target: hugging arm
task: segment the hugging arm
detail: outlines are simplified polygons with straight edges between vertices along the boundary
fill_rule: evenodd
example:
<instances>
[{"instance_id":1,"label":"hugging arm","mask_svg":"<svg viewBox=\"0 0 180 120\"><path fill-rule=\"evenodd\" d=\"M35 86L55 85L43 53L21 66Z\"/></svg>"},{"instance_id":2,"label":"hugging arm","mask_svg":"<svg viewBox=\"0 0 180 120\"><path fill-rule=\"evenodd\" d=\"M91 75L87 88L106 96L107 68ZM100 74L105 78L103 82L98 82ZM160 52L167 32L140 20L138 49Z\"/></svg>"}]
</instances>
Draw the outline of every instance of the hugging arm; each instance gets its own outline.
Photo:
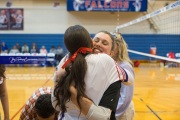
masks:
<instances>
[{"instance_id":1,"label":"hugging arm","mask_svg":"<svg viewBox=\"0 0 180 120\"><path fill-rule=\"evenodd\" d=\"M95 105L92 101L87 98L83 97L80 98L81 111L86 117L89 120L105 120L109 118L110 118L111 112L111 110L107 108L100 106ZM77 92L74 86L72 86L70 87L71 95L71 101L75 104L78 109L79 107L79 106L77 102Z\"/></svg>"},{"instance_id":2,"label":"hugging arm","mask_svg":"<svg viewBox=\"0 0 180 120\"><path fill-rule=\"evenodd\" d=\"M81 99L80 103L82 107L81 109L83 114L86 115L87 119L90 120L108 120L106 119L114 120L115 118L115 113L119 98L120 93L121 82L119 81L116 82L110 85L103 95L100 101L99 105L95 105L92 101L84 97L81 97ZM70 90L72 94L71 96L71 100L78 108L77 99L76 101L77 93L76 89L72 86L71 86Z\"/></svg>"}]
</instances>

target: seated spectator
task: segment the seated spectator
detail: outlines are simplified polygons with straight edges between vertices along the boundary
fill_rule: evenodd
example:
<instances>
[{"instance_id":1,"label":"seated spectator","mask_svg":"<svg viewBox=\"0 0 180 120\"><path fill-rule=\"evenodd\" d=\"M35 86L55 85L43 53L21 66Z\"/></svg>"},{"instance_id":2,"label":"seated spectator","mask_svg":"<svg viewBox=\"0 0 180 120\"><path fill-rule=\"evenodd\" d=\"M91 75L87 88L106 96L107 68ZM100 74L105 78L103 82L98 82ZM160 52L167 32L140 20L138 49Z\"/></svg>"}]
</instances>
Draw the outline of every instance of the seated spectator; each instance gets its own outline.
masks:
<instances>
[{"instance_id":1,"label":"seated spectator","mask_svg":"<svg viewBox=\"0 0 180 120\"><path fill-rule=\"evenodd\" d=\"M19 51L20 53L21 49L21 45L20 47L19 43L16 43L16 47Z\"/></svg>"},{"instance_id":2,"label":"seated spectator","mask_svg":"<svg viewBox=\"0 0 180 120\"><path fill-rule=\"evenodd\" d=\"M25 43L22 47L21 51L22 50L21 52L24 53L29 53L29 48L27 44Z\"/></svg>"},{"instance_id":3,"label":"seated spectator","mask_svg":"<svg viewBox=\"0 0 180 120\"><path fill-rule=\"evenodd\" d=\"M8 53L8 47L5 42L2 42L2 53Z\"/></svg>"},{"instance_id":4,"label":"seated spectator","mask_svg":"<svg viewBox=\"0 0 180 120\"><path fill-rule=\"evenodd\" d=\"M51 46L51 48L49 52L50 53L55 55L50 55L50 54L46 57L48 58L46 64L48 66L55 66L56 64L55 57L54 59L56 52L56 50L54 46Z\"/></svg>"},{"instance_id":5,"label":"seated spectator","mask_svg":"<svg viewBox=\"0 0 180 120\"><path fill-rule=\"evenodd\" d=\"M59 47L56 49L55 59L59 62L62 58L64 53L63 52L63 48L62 50L61 46L57 46Z\"/></svg>"},{"instance_id":6,"label":"seated spectator","mask_svg":"<svg viewBox=\"0 0 180 120\"><path fill-rule=\"evenodd\" d=\"M52 105L51 98L52 89L51 87L48 87L44 88L40 88L34 92L25 105L20 116L20 119L18 120L56 120L58 119L58 115L59 113L54 109Z\"/></svg>"},{"instance_id":7,"label":"seated spectator","mask_svg":"<svg viewBox=\"0 0 180 120\"><path fill-rule=\"evenodd\" d=\"M56 54L56 50L54 46L51 46L51 48L49 52L50 53L52 53Z\"/></svg>"},{"instance_id":8,"label":"seated spectator","mask_svg":"<svg viewBox=\"0 0 180 120\"><path fill-rule=\"evenodd\" d=\"M30 52L33 53L38 53L38 48L36 44L37 43L32 43L31 50Z\"/></svg>"},{"instance_id":9,"label":"seated spectator","mask_svg":"<svg viewBox=\"0 0 180 120\"><path fill-rule=\"evenodd\" d=\"M14 46L13 47L10 51L9 53L19 53L20 52L16 47L16 45Z\"/></svg>"},{"instance_id":10,"label":"seated spectator","mask_svg":"<svg viewBox=\"0 0 180 120\"><path fill-rule=\"evenodd\" d=\"M42 46L40 50L40 53L44 53L47 54L47 50L46 50L45 46Z\"/></svg>"}]
</instances>

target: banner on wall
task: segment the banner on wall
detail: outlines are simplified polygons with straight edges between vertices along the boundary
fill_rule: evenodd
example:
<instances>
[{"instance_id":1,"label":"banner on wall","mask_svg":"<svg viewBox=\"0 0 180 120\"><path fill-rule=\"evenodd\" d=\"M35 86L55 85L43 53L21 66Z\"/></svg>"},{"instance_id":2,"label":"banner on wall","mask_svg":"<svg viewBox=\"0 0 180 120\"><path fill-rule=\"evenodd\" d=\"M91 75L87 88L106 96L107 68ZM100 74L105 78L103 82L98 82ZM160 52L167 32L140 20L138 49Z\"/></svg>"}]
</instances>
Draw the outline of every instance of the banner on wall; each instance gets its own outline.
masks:
<instances>
[{"instance_id":1,"label":"banner on wall","mask_svg":"<svg viewBox=\"0 0 180 120\"><path fill-rule=\"evenodd\" d=\"M0 30L8 30L9 17L8 16L8 9L0 9Z\"/></svg>"},{"instance_id":2,"label":"banner on wall","mask_svg":"<svg viewBox=\"0 0 180 120\"><path fill-rule=\"evenodd\" d=\"M147 11L147 0L67 0L67 10L70 11L106 11L115 12L119 11L126 12L142 12Z\"/></svg>"},{"instance_id":3,"label":"banner on wall","mask_svg":"<svg viewBox=\"0 0 180 120\"><path fill-rule=\"evenodd\" d=\"M0 9L0 30L23 30L24 26L24 16L23 11L24 13L23 9L15 8L11 9Z\"/></svg>"}]
</instances>

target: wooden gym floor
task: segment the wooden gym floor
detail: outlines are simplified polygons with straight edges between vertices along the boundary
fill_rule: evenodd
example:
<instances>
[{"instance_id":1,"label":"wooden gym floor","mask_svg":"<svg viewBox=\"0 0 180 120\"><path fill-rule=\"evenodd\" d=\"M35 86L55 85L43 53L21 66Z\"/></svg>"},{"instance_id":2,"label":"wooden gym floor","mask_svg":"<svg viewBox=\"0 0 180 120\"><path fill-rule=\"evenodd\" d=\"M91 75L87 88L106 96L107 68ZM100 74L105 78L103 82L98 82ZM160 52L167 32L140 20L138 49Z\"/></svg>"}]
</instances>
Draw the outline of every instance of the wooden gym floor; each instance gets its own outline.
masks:
<instances>
[{"instance_id":1,"label":"wooden gym floor","mask_svg":"<svg viewBox=\"0 0 180 120\"><path fill-rule=\"evenodd\" d=\"M139 68L135 68L135 88L133 100L135 107L135 120L180 120L180 68L160 68L158 64L152 63L150 64L146 63L142 63ZM34 91L40 87L45 86L53 86L53 82L52 79L55 68L51 67L7 67L7 84L9 97L10 115L11 120L18 120L20 115L22 106L23 106ZM2 106L0 104L0 112L3 119L3 115Z\"/></svg>"}]
</instances>

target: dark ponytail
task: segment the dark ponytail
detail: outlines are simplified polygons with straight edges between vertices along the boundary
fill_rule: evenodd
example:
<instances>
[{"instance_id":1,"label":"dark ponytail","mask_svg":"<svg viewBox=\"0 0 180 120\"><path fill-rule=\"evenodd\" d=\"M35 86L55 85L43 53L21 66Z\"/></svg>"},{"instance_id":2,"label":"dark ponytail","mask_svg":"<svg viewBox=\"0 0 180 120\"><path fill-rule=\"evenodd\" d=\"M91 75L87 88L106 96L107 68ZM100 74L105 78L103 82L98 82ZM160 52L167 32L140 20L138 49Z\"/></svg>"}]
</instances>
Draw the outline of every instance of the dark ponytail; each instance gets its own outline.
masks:
<instances>
[{"instance_id":1,"label":"dark ponytail","mask_svg":"<svg viewBox=\"0 0 180 120\"><path fill-rule=\"evenodd\" d=\"M80 97L85 97L89 99L85 93L85 82L84 80L87 69L87 63L85 59L86 55L88 55L88 53L84 54L85 53L80 53L78 52L76 57L74 61L69 64L65 67L66 73L63 77L62 76L55 87L54 94L54 95L57 99L57 105L59 105L60 109L62 114L66 112L67 111L66 107L66 103L70 101L71 94L69 89L72 84L74 84L77 91L77 100L81 113ZM86 29L81 26L77 25L73 26L72 26L67 29L64 36L64 42L66 46L66 47L70 53L70 56L74 54L79 48L84 47L91 48L92 43L91 38L89 34Z\"/></svg>"}]
</instances>

